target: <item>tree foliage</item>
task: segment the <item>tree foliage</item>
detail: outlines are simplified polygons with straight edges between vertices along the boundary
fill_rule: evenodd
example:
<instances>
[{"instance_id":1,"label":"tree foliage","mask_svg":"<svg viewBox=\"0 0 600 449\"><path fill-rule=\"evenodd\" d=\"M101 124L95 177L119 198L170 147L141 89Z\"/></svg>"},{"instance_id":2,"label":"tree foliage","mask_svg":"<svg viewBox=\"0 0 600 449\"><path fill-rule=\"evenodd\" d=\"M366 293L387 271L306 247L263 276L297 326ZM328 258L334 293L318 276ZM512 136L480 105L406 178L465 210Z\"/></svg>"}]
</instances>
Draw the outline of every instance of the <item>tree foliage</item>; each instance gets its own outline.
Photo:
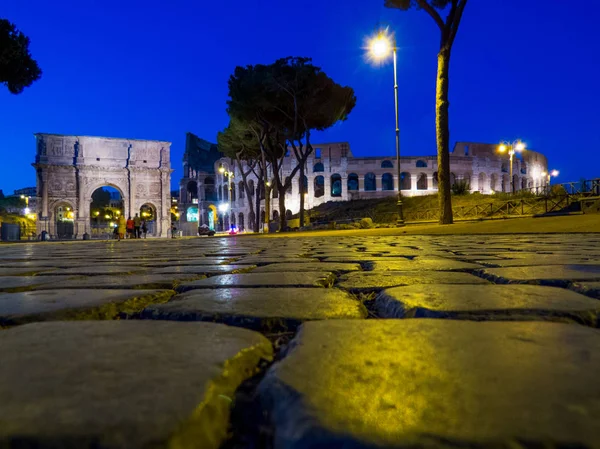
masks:
<instances>
[{"instance_id":1,"label":"tree foliage","mask_svg":"<svg viewBox=\"0 0 600 449\"><path fill-rule=\"evenodd\" d=\"M42 72L37 63L32 57L29 51L30 40L10 22L5 19L0 19L0 83L4 84L12 94L18 94L41 77Z\"/></svg>"},{"instance_id":2,"label":"tree foliage","mask_svg":"<svg viewBox=\"0 0 600 449\"><path fill-rule=\"evenodd\" d=\"M341 120L345 120L357 101L351 88L338 85L319 68L313 65L310 58L294 57L280 58L272 64L237 67L229 80L229 91L228 112L232 120L243 124L258 144L260 152L259 164L263 172L273 179L274 188L278 197L280 213L280 231L286 228L285 205L285 194L290 188L299 170L303 180L305 162L313 150L310 141L310 132L317 130L324 130ZM291 147L298 162L287 175L283 177L283 163ZM303 183L301 183L301 214L303 214ZM268 194L265 203L265 213L269 215Z\"/></svg>"},{"instance_id":3,"label":"tree foliage","mask_svg":"<svg viewBox=\"0 0 600 449\"><path fill-rule=\"evenodd\" d=\"M384 5L389 8L404 10L415 8L423 10L433 19L440 31L440 43L438 55L438 65L436 87L436 137L438 154L439 178L438 189L439 193L440 219L440 224L451 224L453 221L451 201L449 126L449 117L448 113L449 103L448 99L449 85L449 68L452 47L468 0L384 0ZM448 11L445 19L441 18L444 11Z\"/></svg>"}]
</instances>

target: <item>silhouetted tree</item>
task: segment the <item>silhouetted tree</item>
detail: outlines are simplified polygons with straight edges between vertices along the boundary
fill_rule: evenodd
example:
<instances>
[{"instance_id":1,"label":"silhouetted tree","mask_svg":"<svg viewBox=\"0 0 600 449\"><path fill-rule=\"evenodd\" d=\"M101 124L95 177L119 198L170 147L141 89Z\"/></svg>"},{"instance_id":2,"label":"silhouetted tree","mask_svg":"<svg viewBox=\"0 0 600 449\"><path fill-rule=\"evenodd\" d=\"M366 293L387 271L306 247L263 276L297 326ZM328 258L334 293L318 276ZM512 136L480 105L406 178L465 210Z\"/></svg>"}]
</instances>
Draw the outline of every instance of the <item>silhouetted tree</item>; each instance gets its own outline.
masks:
<instances>
[{"instance_id":1,"label":"silhouetted tree","mask_svg":"<svg viewBox=\"0 0 600 449\"><path fill-rule=\"evenodd\" d=\"M259 228L260 214L260 196L251 190L248 180L248 175L253 172L257 175L258 184L264 183L263 178L263 170L257 166L261 163L260 151L260 147L257 140L246 124L232 117L228 126L222 131L218 133L217 139L219 150L226 156L235 161L236 165L241 176L246 196L252 215L256 218L251 225L254 232L258 232ZM245 171L243 161L245 162Z\"/></svg>"},{"instance_id":2,"label":"silhouetted tree","mask_svg":"<svg viewBox=\"0 0 600 449\"><path fill-rule=\"evenodd\" d=\"M339 121L344 121L355 106L356 100L353 88L337 84L318 67L313 65L310 58L300 57L289 57L276 61L273 65L273 89L278 90L277 103L274 107L284 116L283 126L286 139L283 143L285 152L290 145L298 162L294 171L284 182L276 176L276 180L280 189L280 211L285 211L285 192L289 189L294 175L299 171L300 217L300 226L304 226L304 182L306 167L306 162L313 150L311 142L311 132L316 130L321 131L330 127ZM282 230L286 225L286 218L285 213L280 213L281 217L280 226Z\"/></svg>"},{"instance_id":3,"label":"silhouetted tree","mask_svg":"<svg viewBox=\"0 0 600 449\"><path fill-rule=\"evenodd\" d=\"M17 29L14 24L5 19L0 19L0 83L6 85L12 94L18 94L22 92L24 88L29 86L41 77L42 72L37 63L31 56L29 52L30 39Z\"/></svg>"},{"instance_id":4,"label":"silhouetted tree","mask_svg":"<svg viewBox=\"0 0 600 449\"><path fill-rule=\"evenodd\" d=\"M436 89L436 135L438 155L438 185L440 212L440 224L449 224L453 222L451 198L449 143L449 120L448 116L449 68L452 48L461 20L467 0L384 0L385 7L407 10L413 7L424 10L430 15L440 30L441 35L438 56L438 63ZM445 21L440 14L448 10Z\"/></svg>"}]
</instances>

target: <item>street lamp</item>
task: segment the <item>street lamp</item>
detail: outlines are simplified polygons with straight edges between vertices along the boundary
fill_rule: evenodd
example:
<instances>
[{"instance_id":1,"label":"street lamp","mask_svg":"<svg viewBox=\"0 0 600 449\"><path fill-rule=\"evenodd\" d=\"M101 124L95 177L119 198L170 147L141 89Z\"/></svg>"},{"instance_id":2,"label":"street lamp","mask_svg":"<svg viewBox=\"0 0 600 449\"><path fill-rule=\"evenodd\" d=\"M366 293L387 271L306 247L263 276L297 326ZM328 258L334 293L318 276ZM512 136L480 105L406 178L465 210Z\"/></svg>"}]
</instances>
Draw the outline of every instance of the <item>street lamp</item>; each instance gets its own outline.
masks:
<instances>
[{"instance_id":1,"label":"street lamp","mask_svg":"<svg viewBox=\"0 0 600 449\"><path fill-rule=\"evenodd\" d=\"M221 203L220 205L219 203L218 209L223 215L223 219L222 217L223 223L223 231L225 231L225 215L229 208L229 204L227 203Z\"/></svg>"},{"instance_id":2,"label":"street lamp","mask_svg":"<svg viewBox=\"0 0 600 449\"><path fill-rule=\"evenodd\" d=\"M559 175L559 171L557 170L551 170L553 171L546 172L542 172L541 175L543 177L546 179L546 189L548 190L549 185L551 180L551 177L556 177Z\"/></svg>"},{"instance_id":3,"label":"street lamp","mask_svg":"<svg viewBox=\"0 0 600 449\"><path fill-rule=\"evenodd\" d=\"M510 179L511 193L514 193L513 172L513 157L516 152L521 152L525 150L526 145L520 140L517 140L511 143L505 142L501 142L497 150L502 153L508 152L509 156L509 160L510 168L509 167L510 175Z\"/></svg>"},{"instance_id":4,"label":"street lamp","mask_svg":"<svg viewBox=\"0 0 600 449\"><path fill-rule=\"evenodd\" d=\"M368 40L368 48L370 57L375 60L382 61L388 57L391 53L393 58L394 76L394 91L395 113L396 164L397 170L397 189L398 199L397 203L398 209L398 215L397 226L404 226L403 207L401 188L400 144L400 134L398 114L398 94L397 71L397 46L393 35L390 35L387 28L376 33L373 37Z\"/></svg>"}]
</instances>

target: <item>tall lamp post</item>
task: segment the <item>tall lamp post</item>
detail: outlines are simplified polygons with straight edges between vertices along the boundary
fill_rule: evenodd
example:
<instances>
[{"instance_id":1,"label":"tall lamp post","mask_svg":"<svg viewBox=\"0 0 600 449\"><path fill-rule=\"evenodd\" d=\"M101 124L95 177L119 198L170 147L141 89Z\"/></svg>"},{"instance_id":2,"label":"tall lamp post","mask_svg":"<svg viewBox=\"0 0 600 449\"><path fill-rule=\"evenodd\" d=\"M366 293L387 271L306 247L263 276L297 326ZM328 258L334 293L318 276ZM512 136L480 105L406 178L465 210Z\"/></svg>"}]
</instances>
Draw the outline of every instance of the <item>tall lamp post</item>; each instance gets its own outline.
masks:
<instances>
[{"instance_id":1,"label":"tall lamp post","mask_svg":"<svg viewBox=\"0 0 600 449\"><path fill-rule=\"evenodd\" d=\"M381 61L388 57L391 53L393 58L394 76L394 91L395 113L395 137L396 151L397 183L397 191L398 199L397 203L398 209L398 215L397 226L404 226L403 206L401 188L400 144L400 134L398 114L398 94L397 71L397 48L394 36L389 34L387 29L382 29L375 36L369 39L368 48L370 56L375 60Z\"/></svg>"},{"instance_id":2,"label":"tall lamp post","mask_svg":"<svg viewBox=\"0 0 600 449\"><path fill-rule=\"evenodd\" d=\"M513 172L513 157L516 152L521 152L525 150L525 145L521 140L517 140L511 143L507 142L501 142L497 150L502 153L508 152L509 156L509 161L510 169L509 167L510 175L510 183L511 188L510 193L514 193Z\"/></svg>"}]
</instances>

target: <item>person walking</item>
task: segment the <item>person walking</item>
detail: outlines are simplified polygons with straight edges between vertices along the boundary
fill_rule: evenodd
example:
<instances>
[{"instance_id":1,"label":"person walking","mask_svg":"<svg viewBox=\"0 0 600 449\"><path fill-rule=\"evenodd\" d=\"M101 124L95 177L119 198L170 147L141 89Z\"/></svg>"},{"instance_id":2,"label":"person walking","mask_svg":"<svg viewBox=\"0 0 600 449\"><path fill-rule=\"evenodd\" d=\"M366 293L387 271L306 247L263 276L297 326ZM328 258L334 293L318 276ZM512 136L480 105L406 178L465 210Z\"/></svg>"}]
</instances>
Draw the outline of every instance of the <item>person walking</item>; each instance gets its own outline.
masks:
<instances>
[{"instance_id":1,"label":"person walking","mask_svg":"<svg viewBox=\"0 0 600 449\"><path fill-rule=\"evenodd\" d=\"M147 224L145 219L144 218L141 222L141 230L143 234L145 240L147 237Z\"/></svg>"},{"instance_id":2,"label":"person walking","mask_svg":"<svg viewBox=\"0 0 600 449\"><path fill-rule=\"evenodd\" d=\"M136 212L134 219L133 218L134 224L134 232L135 238L139 238L141 237L140 233L141 223L141 219L137 213Z\"/></svg>"},{"instance_id":3,"label":"person walking","mask_svg":"<svg viewBox=\"0 0 600 449\"><path fill-rule=\"evenodd\" d=\"M119 240L123 239L125 238L126 228L126 220L124 216L125 215L120 215L118 221L118 232Z\"/></svg>"},{"instance_id":4,"label":"person walking","mask_svg":"<svg viewBox=\"0 0 600 449\"><path fill-rule=\"evenodd\" d=\"M126 222L126 228L127 234L129 239L133 238L134 230L134 219L133 221L131 217L128 217L128 219Z\"/></svg>"}]
</instances>

